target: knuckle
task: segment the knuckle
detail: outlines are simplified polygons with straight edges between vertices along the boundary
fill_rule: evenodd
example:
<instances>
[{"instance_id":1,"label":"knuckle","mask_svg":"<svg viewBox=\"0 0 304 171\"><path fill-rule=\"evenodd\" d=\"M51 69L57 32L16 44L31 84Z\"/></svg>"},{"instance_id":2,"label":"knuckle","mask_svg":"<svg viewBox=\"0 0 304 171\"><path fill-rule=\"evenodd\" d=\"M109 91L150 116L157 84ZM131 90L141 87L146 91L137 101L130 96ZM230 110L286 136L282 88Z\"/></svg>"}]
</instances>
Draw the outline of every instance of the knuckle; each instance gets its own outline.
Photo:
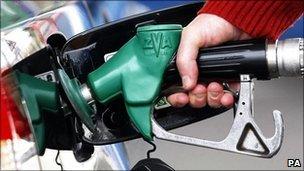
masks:
<instances>
[{"instance_id":1,"label":"knuckle","mask_svg":"<svg viewBox=\"0 0 304 171\"><path fill-rule=\"evenodd\" d=\"M177 93L178 94L174 94L167 97L167 101L174 107L178 107L177 108L185 106L188 102L187 99L183 98L179 98L181 97L181 95Z\"/></svg>"},{"instance_id":2,"label":"knuckle","mask_svg":"<svg viewBox=\"0 0 304 171\"><path fill-rule=\"evenodd\" d=\"M205 106L206 104L201 101L195 101L192 103L190 103L190 106L194 108L201 108Z\"/></svg>"},{"instance_id":3,"label":"knuckle","mask_svg":"<svg viewBox=\"0 0 304 171\"><path fill-rule=\"evenodd\" d=\"M221 104L220 99L216 99L208 98L208 104L210 107L217 108L221 106Z\"/></svg>"},{"instance_id":4,"label":"knuckle","mask_svg":"<svg viewBox=\"0 0 304 171\"><path fill-rule=\"evenodd\" d=\"M190 98L190 106L194 108L201 108L205 106L206 106L206 98L204 96L200 98L195 98L197 97L193 96Z\"/></svg>"},{"instance_id":5,"label":"knuckle","mask_svg":"<svg viewBox=\"0 0 304 171\"><path fill-rule=\"evenodd\" d=\"M184 35L188 34L190 30L189 26L185 26L187 27L184 27L182 31L182 35Z\"/></svg>"}]
</instances>

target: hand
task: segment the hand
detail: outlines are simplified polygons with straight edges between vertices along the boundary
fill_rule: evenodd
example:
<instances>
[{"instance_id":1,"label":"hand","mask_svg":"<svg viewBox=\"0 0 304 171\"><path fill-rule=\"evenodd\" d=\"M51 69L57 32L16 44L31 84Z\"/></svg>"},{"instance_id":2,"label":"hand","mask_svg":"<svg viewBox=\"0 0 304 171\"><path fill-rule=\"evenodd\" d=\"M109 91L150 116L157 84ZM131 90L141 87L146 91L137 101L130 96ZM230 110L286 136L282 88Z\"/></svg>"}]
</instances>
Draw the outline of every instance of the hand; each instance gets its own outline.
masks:
<instances>
[{"instance_id":1,"label":"hand","mask_svg":"<svg viewBox=\"0 0 304 171\"><path fill-rule=\"evenodd\" d=\"M223 92L223 85L217 82L213 82L208 85L201 84L197 84L198 73L198 69L196 60L199 49L202 48L217 45L227 41L234 40L248 39L251 37L222 18L215 15L207 14L200 14L187 26L183 30L179 47L177 55L177 67L181 76L184 89L188 91L188 94L184 93L177 93L170 95L167 99L170 104L175 107L182 107L188 103L195 108L199 108L203 107L207 104L212 107L216 108L222 106L231 107L234 102L232 94Z\"/></svg>"}]
</instances>

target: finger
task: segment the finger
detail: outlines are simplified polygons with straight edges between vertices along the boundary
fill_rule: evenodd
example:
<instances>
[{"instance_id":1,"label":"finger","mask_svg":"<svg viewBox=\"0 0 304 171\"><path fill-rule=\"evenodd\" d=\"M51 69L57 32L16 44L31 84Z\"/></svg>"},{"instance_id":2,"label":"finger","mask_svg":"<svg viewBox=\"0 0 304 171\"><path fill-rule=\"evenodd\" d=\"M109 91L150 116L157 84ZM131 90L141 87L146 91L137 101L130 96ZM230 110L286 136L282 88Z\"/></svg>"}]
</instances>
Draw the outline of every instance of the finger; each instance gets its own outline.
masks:
<instances>
[{"instance_id":1,"label":"finger","mask_svg":"<svg viewBox=\"0 0 304 171\"><path fill-rule=\"evenodd\" d=\"M195 108L200 108L205 106L207 102L207 89L205 85L199 84L198 85L197 84L193 90L189 92L189 100L190 106L194 107Z\"/></svg>"},{"instance_id":2,"label":"finger","mask_svg":"<svg viewBox=\"0 0 304 171\"><path fill-rule=\"evenodd\" d=\"M234 102L234 98L232 94L230 93L224 93L221 99L221 104L226 107L228 108L232 107L232 106Z\"/></svg>"},{"instance_id":3,"label":"finger","mask_svg":"<svg viewBox=\"0 0 304 171\"><path fill-rule=\"evenodd\" d=\"M188 94L182 93L177 93L173 94L167 97L167 101L174 107L182 107L186 105L189 101L189 99L187 95Z\"/></svg>"},{"instance_id":4,"label":"finger","mask_svg":"<svg viewBox=\"0 0 304 171\"><path fill-rule=\"evenodd\" d=\"M209 84L207 88L207 101L209 106L212 107L217 108L221 106L221 99L224 93L223 90L223 86L221 84L214 82L213 82Z\"/></svg>"},{"instance_id":5,"label":"finger","mask_svg":"<svg viewBox=\"0 0 304 171\"><path fill-rule=\"evenodd\" d=\"M193 89L195 86L197 82L198 72L197 64L196 60L199 48L200 48L201 42L200 44L202 38L198 36L199 35L195 33L197 28L191 27L193 28L185 28L182 33L181 39L179 47L177 54L177 60L176 58L177 67L181 76L184 89L189 90Z\"/></svg>"}]
</instances>

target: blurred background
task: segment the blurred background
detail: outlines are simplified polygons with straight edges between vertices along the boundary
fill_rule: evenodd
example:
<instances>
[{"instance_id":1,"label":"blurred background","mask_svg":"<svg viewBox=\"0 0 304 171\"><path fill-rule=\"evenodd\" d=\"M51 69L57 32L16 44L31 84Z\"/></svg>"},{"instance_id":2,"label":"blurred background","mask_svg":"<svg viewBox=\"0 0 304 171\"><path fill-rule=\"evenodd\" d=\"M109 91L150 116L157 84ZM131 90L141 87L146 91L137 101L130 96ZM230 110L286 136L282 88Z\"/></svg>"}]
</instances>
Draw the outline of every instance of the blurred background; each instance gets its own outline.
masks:
<instances>
[{"instance_id":1,"label":"blurred background","mask_svg":"<svg viewBox=\"0 0 304 171\"><path fill-rule=\"evenodd\" d=\"M54 33L59 32L63 33L67 39L85 30L132 15L145 12L193 2L196 1L19 1L13 0L11 1L1 1L1 70L8 68L33 53L44 47L48 36ZM284 116L286 128L286 134L282 148L278 155L271 159L265 159L257 158L241 155L178 144L158 140L156 141L157 149L151 156L160 158L177 170L192 169L225 169L223 170L267 169L278 170L287 169L287 159L292 158L299 158L302 163L302 167L298 169L303 169L303 81L300 79L292 79L290 78L265 82L256 82L255 104L257 121L267 136L271 136L274 130L271 111L274 109L280 109ZM65 169L129 169L141 159L145 158L147 150L153 148L141 139L138 139L119 144L97 147L92 158L84 163L77 163L71 151L62 151L59 156L59 160L63 165ZM232 112L230 111L223 114L173 131L181 134L194 136L207 139L216 140L222 139L227 135L232 123ZM57 151L53 150L47 150L45 156L34 159L38 163L40 169L61 169L55 162L55 159ZM282 39L293 37L303 37L303 16L289 29L279 38ZM5 152L2 148L1 153L1 169L4 161ZM33 168L33 165L28 164L23 166L23 168Z\"/></svg>"}]
</instances>

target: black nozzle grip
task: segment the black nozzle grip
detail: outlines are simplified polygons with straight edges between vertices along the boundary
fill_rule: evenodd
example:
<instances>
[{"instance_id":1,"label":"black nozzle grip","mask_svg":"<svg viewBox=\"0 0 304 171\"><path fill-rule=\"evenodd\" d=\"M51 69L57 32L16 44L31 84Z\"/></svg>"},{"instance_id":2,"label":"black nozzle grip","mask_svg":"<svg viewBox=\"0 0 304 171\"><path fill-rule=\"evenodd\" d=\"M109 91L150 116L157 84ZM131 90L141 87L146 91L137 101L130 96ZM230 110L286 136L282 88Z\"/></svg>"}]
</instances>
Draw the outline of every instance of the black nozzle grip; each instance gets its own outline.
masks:
<instances>
[{"instance_id":1,"label":"black nozzle grip","mask_svg":"<svg viewBox=\"0 0 304 171\"><path fill-rule=\"evenodd\" d=\"M266 56L266 39L254 39L250 40L245 40L230 42L217 46L206 48L200 49L197 60L199 72L201 78L222 78L220 79L239 78L239 74L248 74L255 78L260 79L269 79L269 75Z\"/></svg>"}]
</instances>

